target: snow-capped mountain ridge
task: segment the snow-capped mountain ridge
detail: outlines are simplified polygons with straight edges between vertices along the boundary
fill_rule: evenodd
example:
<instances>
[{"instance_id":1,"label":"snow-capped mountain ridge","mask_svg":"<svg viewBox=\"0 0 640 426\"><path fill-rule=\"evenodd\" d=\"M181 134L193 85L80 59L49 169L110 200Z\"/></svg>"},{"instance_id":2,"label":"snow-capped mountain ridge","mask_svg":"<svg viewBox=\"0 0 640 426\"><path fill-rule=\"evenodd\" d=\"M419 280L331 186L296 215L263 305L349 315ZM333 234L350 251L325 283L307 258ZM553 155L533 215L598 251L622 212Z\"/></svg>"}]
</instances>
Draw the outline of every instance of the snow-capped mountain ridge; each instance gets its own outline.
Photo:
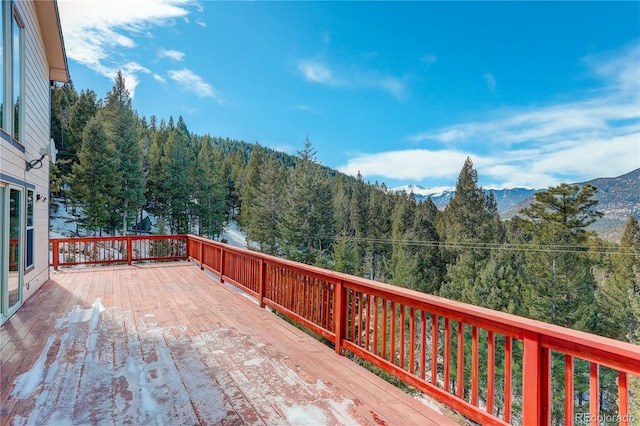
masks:
<instances>
[{"instance_id":1,"label":"snow-capped mountain ridge","mask_svg":"<svg viewBox=\"0 0 640 426\"><path fill-rule=\"evenodd\" d=\"M434 187L426 188L422 186L415 184L408 184L392 188L390 191L394 191L399 193L404 191L408 194L413 192L418 198L425 198L429 196L434 197L439 197L447 193L455 193L455 187L450 187L446 186L440 187Z\"/></svg>"},{"instance_id":2,"label":"snow-capped mountain ridge","mask_svg":"<svg viewBox=\"0 0 640 426\"><path fill-rule=\"evenodd\" d=\"M400 192L404 191L408 194L412 192L419 201L425 200L429 196L438 209L443 209L455 194L455 187L440 187L426 188L416 184L408 184L392 188L391 191ZM517 188L491 189L483 189L487 193L493 193L498 207L499 212L505 211L524 200L530 197L536 192L540 191L539 189L523 188L515 187Z\"/></svg>"}]
</instances>

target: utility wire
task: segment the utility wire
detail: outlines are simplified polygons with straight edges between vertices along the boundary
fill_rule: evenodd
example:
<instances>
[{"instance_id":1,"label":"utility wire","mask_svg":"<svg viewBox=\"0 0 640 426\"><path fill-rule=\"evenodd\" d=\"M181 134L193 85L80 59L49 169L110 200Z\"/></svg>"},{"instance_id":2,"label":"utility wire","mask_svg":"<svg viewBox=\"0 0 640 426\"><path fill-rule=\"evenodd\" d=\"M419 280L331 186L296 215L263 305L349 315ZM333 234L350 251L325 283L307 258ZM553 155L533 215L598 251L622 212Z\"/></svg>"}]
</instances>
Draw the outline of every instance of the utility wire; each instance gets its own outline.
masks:
<instances>
[{"instance_id":1,"label":"utility wire","mask_svg":"<svg viewBox=\"0 0 640 426\"><path fill-rule=\"evenodd\" d=\"M337 236L334 240L350 241L367 243L394 244L423 247L433 247L459 249L498 250L513 251L536 252L573 253L593 254L624 255L635 257L640 257L640 253L626 252L620 251L618 247L598 247L595 251L593 246L585 245L562 245L558 244L552 245L528 244L504 243L461 242L442 241L432 240L405 240L378 238L367 238L343 237Z\"/></svg>"}]
</instances>

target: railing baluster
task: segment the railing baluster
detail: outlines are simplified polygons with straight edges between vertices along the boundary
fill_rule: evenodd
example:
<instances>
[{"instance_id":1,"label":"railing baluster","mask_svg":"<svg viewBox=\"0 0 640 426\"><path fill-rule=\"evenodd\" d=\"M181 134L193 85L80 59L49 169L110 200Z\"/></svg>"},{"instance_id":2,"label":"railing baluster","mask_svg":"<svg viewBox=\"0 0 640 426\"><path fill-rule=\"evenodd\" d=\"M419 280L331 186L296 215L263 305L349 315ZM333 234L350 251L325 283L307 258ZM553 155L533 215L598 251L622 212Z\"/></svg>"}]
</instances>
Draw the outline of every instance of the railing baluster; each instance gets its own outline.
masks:
<instances>
[{"instance_id":1,"label":"railing baluster","mask_svg":"<svg viewBox=\"0 0 640 426\"><path fill-rule=\"evenodd\" d=\"M540 379L540 419L544 425L551 424L552 387L551 384L551 366L552 362L551 357L551 351L543 346L540 350L540 367L539 371Z\"/></svg>"},{"instance_id":2,"label":"railing baluster","mask_svg":"<svg viewBox=\"0 0 640 426\"><path fill-rule=\"evenodd\" d=\"M402 304L399 305L400 313L400 330L399 353L399 364L400 368L405 369L405 345L406 341L405 330L405 323L406 307Z\"/></svg>"},{"instance_id":3,"label":"railing baluster","mask_svg":"<svg viewBox=\"0 0 640 426\"><path fill-rule=\"evenodd\" d=\"M433 385L437 385L437 378L438 364L437 366L438 352L438 316L433 314L431 315L432 322L432 327L431 346L432 350L431 359L431 382Z\"/></svg>"},{"instance_id":4,"label":"railing baluster","mask_svg":"<svg viewBox=\"0 0 640 426\"><path fill-rule=\"evenodd\" d=\"M476 406L478 406L479 368L478 339L478 330L476 326L472 326L472 356L471 379L471 403Z\"/></svg>"},{"instance_id":5,"label":"railing baluster","mask_svg":"<svg viewBox=\"0 0 640 426\"><path fill-rule=\"evenodd\" d=\"M365 337L366 339L364 347L367 351L369 351L371 347L370 342L370 338L371 316L371 300L373 296L367 294L366 299L366 326Z\"/></svg>"},{"instance_id":6,"label":"railing baluster","mask_svg":"<svg viewBox=\"0 0 640 426\"><path fill-rule=\"evenodd\" d=\"M504 370L504 421L511 424L512 400L512 338L509 336L505 336L505 347Z\"/></svg>"},{"instance_id":7,"label":"railing baluster","mask_svg":"<svg viewBox=\"0 0 640 426\"><path fill-rule=\"evenodd\" d=\"M390 312L391 319L390 340L390 351L389 356L392 364L396 364L396 309L395 307L396 305L394 301L391 301L390 304L391 309Z\"/></svg>"},{"instance_id":8,"label":"railing baluster","mask_svg":"<svg viewBox=\"0 0 640 426\"><path fill-rule=\"evenodd\" d=\"M415 372L415 344L416 340L415 325L415 311L412 306L410 309L410 342L409 349L410 347L409 366L409 372L414 375Z\"/></svg>"},{"instance_id":9,"label":"railing baluster","mask_svg":"<svg viewBox=\"0 0 640 426\"><path fill-rule=\"evenodd\" d=\"M450 320L447 316L444 319L444 363L443 361L444 388L447 392L451 392L450 385L450 371L451 349L451 335Z\"/></svg>"},{"instance_id":10,"label":"railing baluster","mask_svg":"<svg viewBox=\"0 0 640 426\"><path fill-rule=\"evenodd\" d=\"M387 321L387 300L382 298L382 354L382 358L386 360L387 358Z\"/></svg>"},{"instance_id":11,"label":"railing baluster","mask_svg":"<svg viewBox=\"0 0 640 426\"><path fill-rule=\"evenodd\" d=\"M598 425L599 409L599 371L598 364L590 361L589 386L589 409L590 415L591 425Z\"/></svg>"},{"instance_id":12,"label":"railing baluster","mask_svg":"<svg viewBox=\"0 0 640 426\"><path fill-rule=\"evenodd\" d=\"M618 379L618 386L619 404L618 408L619 416L619 425L622 426L622 425L627 426L630 424L629 409L629 397L628 380L627 373L619 370Z\"/></svg>"},{"instance_id":13,"label":"railing baluster","mask_svg":"<svg viewBox=\"0 0 640 426\"><path fill-rule=\"evenodd\" d=\"M355 313L356 311L357 295L357 291L352 291L350 299L351 301L351 306L349 307L350 311L350 333L348 337L349 340L357 344L355 337L355 327L356 317Z\"/></svg>"},{"instance_id":14,"label":"railing baluster","mask_svg":"<svg viewBox=\"0 0 640 426\"><path fill-rule=\"evenodd\" d=\"M487 336L488 353L487 354L487 396L486 401L487 411L489 414L493 414L494 410L495 382L495 340L493 331L488 331Z\"/></svg>"},{"instance_id":15,"label":"railing baluster","mask_svg":"<svg viewBox=\"0 0 640 426\"><path fill-rule=\"evenodd\" d=\"M523 389L522 415L524 424L530 424L535 425L540 424L543 420L541 417L541 397L547 391L542 389L543 384L541 378L541 374L544 363L541 358L541 352L539 342L539 334L525 330L523 342L523 356L522 379L524 384Z\"/></svg>"},{"instance_id":16,"label":"railing baluster","mask_svg":"<svg viewBox=\"0 0 640 426\"><path fill-rule=\"evenodd\" d=\"M464 396L464 324L460 321L458 321L457 334L458 349L457 354L457 396L462 399Z\"/></svg>"},{"instance_id":17,"label":"railing baluster","mask_svg":"<svg viewBox=\"0 0 640 426\"><path fill-rule=\"evenodd\" d=\"M342 347L343 333L345 325L346 303L345 299L346 293L343 282L344 281L340 280L335 283L334 298L334 318L335 350L337 354L342 354Z\"/></svg>"},{"instance_id":18,"label":"railing baluster","mask_svg":"<svg viewBox=\"0 0 640 426\"><path fill-rule=\"evenodd\" d=\"M421 312L420 331L421 338L420 351L420 378L424 380L426 376L426 349L427 341L426 336L427 332L426 321L426 311L422 310Z\"/></svg>"},{"instance_id":19,"label":"railing baluster","mask_svg":"<svg viewBox=\"0 0 640 426\"><path fill-rule=\"evenodd\" d=\"M574 421L574 358L570 355L565 355L565 363L564 361L565 369L564 373L565 395L564 407L565 425L568 426L573 425Z\"/></svg>"},{"instance_id":20,"label":"railing baluster","mask_svg":"<svg viewBox=\"0 0 640 426\"><path fill-rule=\"evenodd\" d=\"M379 316L378 309L378 299L376 296L372 296L372 300L373 316L374 314L373 320L374 324L373 325L373 353L378 356L378 314Z\"/></svg>"}]
</instances>

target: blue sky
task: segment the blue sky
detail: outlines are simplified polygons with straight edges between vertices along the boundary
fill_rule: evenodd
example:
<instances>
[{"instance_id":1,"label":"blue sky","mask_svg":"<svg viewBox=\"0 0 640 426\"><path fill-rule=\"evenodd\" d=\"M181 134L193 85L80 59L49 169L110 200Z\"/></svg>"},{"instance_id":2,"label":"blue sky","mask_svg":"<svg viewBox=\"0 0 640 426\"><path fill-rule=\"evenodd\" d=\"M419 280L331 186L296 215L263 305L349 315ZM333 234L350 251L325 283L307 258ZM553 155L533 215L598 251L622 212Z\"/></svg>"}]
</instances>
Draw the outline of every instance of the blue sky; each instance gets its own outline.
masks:
<instances>
[{"instance_id":1,"label":"blue sky","mask_svg":"<svg viewBox=\"0 0 640 426\"><path fill-rule=\"evenodd\" d=\"M77 90L90 88L103 98L111 88L116 71L122 69L136 109L141 115L163 118L183 116L188 128L195 133L239 139L295 154L302 147L307 133L318 152L318 161L349 174L363 173L365 180L385 182L389 187L413 182L426 187L453 186L466 157L470 155L479 174L479 183L486 188L522 186L538 188L608 176L617 176L640 167L640 2L222 2L181 0L93 1L58 0L71 77Z\"/></svg>"}]
</instances>

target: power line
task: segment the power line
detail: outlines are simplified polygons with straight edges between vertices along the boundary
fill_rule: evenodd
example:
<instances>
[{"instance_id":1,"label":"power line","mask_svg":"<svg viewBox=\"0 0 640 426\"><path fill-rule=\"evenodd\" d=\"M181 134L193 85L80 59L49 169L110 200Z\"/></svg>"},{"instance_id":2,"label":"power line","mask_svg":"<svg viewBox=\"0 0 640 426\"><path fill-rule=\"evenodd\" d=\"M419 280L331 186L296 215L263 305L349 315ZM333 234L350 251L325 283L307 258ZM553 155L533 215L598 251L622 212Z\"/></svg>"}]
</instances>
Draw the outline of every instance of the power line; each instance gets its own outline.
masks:
<instances>
[{"instance_id":1,"label":"power line","mask_svg":"<svg viewBox=\"0 0 640 426\"><path fill-rule=\"evenodd\" d=\"M595 251L593 246L585 245L562 245L558 244L550 245L532 244L465 242L454 241L420 240L399 240L397 239L342 237L337 236L333 240L344 240L356 242L387 244L397 244L410 246L448 248L455 249L499 250L510 251L537 252L572 253L613 255L626 255L634 257L640 257L640 253L626 252L619 251L619 247L598 247Z\"/></svg>"}]
</instances>

